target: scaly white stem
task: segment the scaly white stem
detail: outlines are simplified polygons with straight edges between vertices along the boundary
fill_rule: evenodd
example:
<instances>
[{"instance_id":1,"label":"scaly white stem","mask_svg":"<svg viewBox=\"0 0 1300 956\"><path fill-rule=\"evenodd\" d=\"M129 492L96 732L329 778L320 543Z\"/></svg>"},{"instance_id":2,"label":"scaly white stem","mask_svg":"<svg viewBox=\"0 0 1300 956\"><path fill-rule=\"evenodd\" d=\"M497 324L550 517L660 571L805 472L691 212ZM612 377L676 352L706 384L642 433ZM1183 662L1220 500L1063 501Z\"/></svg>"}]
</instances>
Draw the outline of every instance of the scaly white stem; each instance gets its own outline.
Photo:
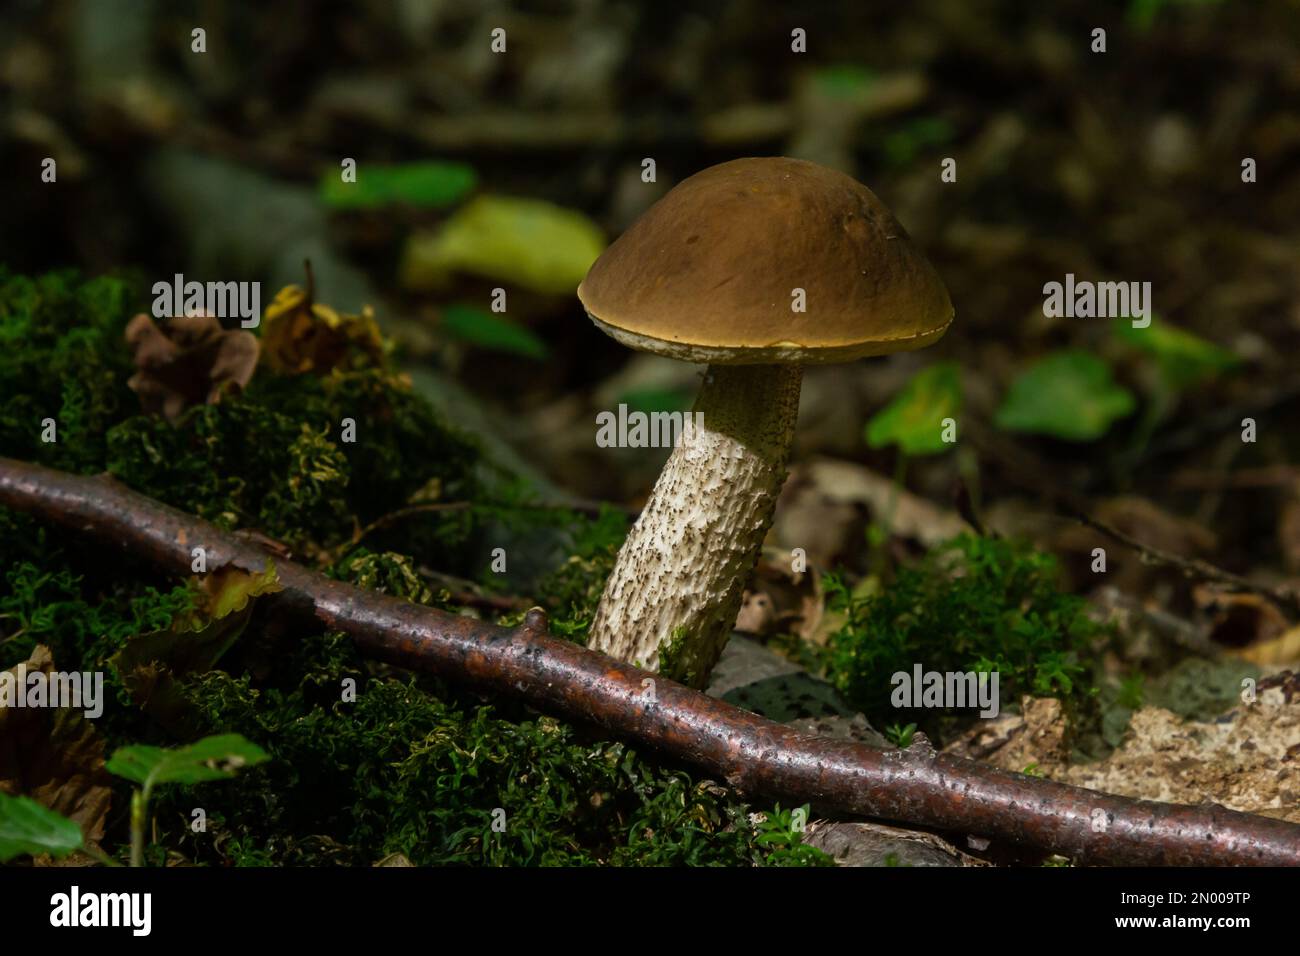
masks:
<instances>
[{"instance_id":1,"label":"scaly white stem","mask_svg":"<svg viewBox=\"0 0 1300 956\"><path fill-rule=\"evenodd\" d=\"M802 370L798 365L710 366L693 411L702 414L702 426L683 434L665 466L646 505L619 554L591 627L588 647L697 687L703 687L731 632L748 579L756 563L782 485L797 416Z\"/></svg>"}]
</instances>

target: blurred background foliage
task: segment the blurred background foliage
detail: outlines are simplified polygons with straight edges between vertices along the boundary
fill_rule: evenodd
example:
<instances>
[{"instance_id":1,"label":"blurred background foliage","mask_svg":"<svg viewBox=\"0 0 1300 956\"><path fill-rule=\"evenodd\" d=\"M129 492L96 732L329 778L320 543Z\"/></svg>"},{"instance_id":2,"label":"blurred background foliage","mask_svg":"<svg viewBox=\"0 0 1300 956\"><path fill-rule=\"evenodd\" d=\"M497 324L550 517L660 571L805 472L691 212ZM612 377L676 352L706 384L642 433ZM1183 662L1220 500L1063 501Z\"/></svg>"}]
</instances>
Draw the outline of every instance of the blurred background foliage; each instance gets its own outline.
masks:
<instances>
[{"instance_id":1,"label":"blurred background foliage","mask_svg":"<svg viewBox=\"0 0 1300 956\"><path fill-rule=\"evenodd\" d=\"M1039 7L995 0L841 4L701 3L422 0L284 5L18 0L4 9L0 174L10 184L34 178L44 156L58 159L58 189L14 188L0 213L0 257L18 272L75 264L92 273L131 266L146 280L174 274L301 284L303 258L313 259L320 300L351 312L371 303L425 392L456 418L498 437L552 483L576 495L634 501L646 492L663 456L609 456L591 441L592 412L623 401L646 410L687 405L696 370L631 354L589 326L572 292L592 258L675 182L709 164L743 155L787 154L832 165L865 181L890 205L942 272L959 315L946 341L927 353L810 372L804 404L800 452L848 455L889 469L888 449L863 443L861 425L928 362L958 360L970 419L1100 449L1048 444L1071 487L1123 491L1171 464L1157 426L1177 409L1185 427L1213 408L1275 406L1300 329L1295 223L1300 214L1299 9L1290 0L1065 2ZM1071 271L1082 279L1153 282L1159 319L1150 334L1129 337L1103 321L1043 317L1041 286ZM1015 410L1060 399L1080 408L1040 422ZM931 489L944 487L949 467L937 462L914 476ZM1241 183L1242 158L1257 161L1258 183ZM189 51L194 26L206 29L207 53ZM957 160L957 182L940 182L940 161ZM791 53L792 29L807 31L808 52ZM507 54L491 52L491 30L506 30ZM1107 29L1107 52L1090 52L1095 27ZM355 185L338 177L344 159L357 162ZM492 288L506 290L507 311L492 311ZM655 182L643 182L644 160L654 160ZM1102 367L1063 348L1096 354Z\"/></svg>"},{"instance_id":2,"label":"blurred background foliage","mask_svg":"<svg viewBox=\"0 0 1300 956\"><path fill-rule=\"evenodd\" d=\"M821 668L855 706L885 720L879 671L917 658L957 668L993 661L1009 676L1003 692L1052 693L1103 722L1111 746L1144 697L1175 709L1197 687L1205 717L1231 703L1240 674L1300 658L1300 632L1269 601L1200 584L1062 516L1083 511L1171 555L1208 560L1270 587L1300 578L1300 374L1300 4L1292 0L970 0L652 3L629 0L369 0L264 4L171 0L9 0L0 11L0 378L0 452L87 473L108 467L140 489L230 527L256 528L339 576L435 605L512 618L534 597L552 609L556 632L580 642L627 517L647 495L668 450L597 448L594 415L623 403L643 412L689 408L701 369L623 349L588 322L573 292L594 257L676 182L711 164L747 155L791 155L836 167L866 183L888 204L941 273L957 310L949 335L927 351L807 370L792 474L740 625ZM268 673L251 649L185 685L195 719L272 739L279 762L240 781L229 845L202 852L227 861L364 861L440 833L419 861L737 861L776 856L731 829L744 808L689 778L510 707L499 715L430 681L416 691L386 678L358 721L322 709L322 687L367 668L335 635L321 635ZM141 415L122 327L175 272L200 281L261 280L264 307L287 285L283 324L261 329L264 366L242 395L190 410L183 428ZM189 593L132 564L105 570L65 539L0 512L8 566L5 667L44 640L64 667L98 660L188 608ZM1076 279L1152 283L1153 322L1044 316L1044 283ZM463 772L463 740L492 739L501 772L460 788L466 806L410 818L375 796L441 786ZM530 827L508 849L479 842L483 806L532 762L551 768L557 789L518 804ZM352 413L367 427L362 445L340 444L320 426ZM841 569L824 587L787 572L796 546L814 569ZM429 738L421 757L383 737L396 722ZM331 760L348 769L333 802L312 802ZM67 441L39 445L28 423L56 413ZM1228 670L1183 675L1191 651L1201 660L1233 655ZM971 530L1032 540L1036 553L989 536L933 549ZM509 544L510 574L489 575L486 554ZM321 728L349 739L334 756L317 752ZM591 786L610 790L610 803L574 809ZM58 267L110 279L28 278ZM667 826L680 838L650 847L644 834ZM106 732L125 740L142 729L136 717ZM296 338L301 321L328 330L320 341ZM57 185L39 182L44 158L57 160ZM936 438L946 417L956 422L956 444ZM807 31L807 53L791 52L793 29ZM506 30L507 53L491 52L495 28ZM1110 551L1104 577L1092 566L1101 545ZM1092 53L1094 29L1106 30L1106 53ZM270 779L288 790L268 806ZM208 52L190 52L199 25Z\"/></svg>"}]
</instances>

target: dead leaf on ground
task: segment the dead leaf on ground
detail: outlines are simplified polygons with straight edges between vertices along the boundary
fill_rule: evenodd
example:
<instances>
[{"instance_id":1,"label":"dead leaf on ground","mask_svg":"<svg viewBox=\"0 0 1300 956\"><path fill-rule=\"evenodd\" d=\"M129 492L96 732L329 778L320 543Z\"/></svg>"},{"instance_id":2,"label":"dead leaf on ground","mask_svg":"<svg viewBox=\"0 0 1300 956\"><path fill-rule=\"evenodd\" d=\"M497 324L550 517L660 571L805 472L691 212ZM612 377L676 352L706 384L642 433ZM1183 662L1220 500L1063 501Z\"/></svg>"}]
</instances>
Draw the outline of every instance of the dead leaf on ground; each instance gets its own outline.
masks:
<instances>
[{"instance_id":1,"label":"dead leaf on ground","mask_svg":"<svg viewBox=\"0 0 1300 956\"><path fill-rule=\"evenodd\" d=\"M834 858L837 865L851 867L903 866L911 867L947 866L970 867L986 866L984 862L961 851L942 838L926 832L907 830L870 822L817 820L809 823L804 836L804 842L821 850Z\"/></svg>"},{"instance_id":2,"label":"dead leaf on ground","mask_svg":"<svg viewBox=\"0 0 1300 956\"><path fill-rule=\"evenodd\" d=\"M1300 626L1289 629L1276 637L1230 652L1239 657L1262 667L1289 665L1300 663Z\"/></svg>"},{"instance_id":3,"label":"dead leaf on ground","mask_svg":"<svg viewBox=\"0 0 1300 956\"><path fill-rule=\"evenodd\" d=\"M1270 643L1288 629L1288 619L1272 602L1258 594L1232 591L1220 585L1206 582L1196 585L1193 590L1193 598L1197 606L1210 621L1210 637L1217 645L1241 650Z\"/></svg>"},{"instance_id":4,"label":"dead leaf on ground","mask_svg":"<svg viewBox=\"0 0 1300 956\"><path fill-rule=\"evenodd\" d=\"M1182 804L1218 803L1230 809L1300 822L1300 676L1287 672L1259 682L1254 703L1242 703L1214 721L1185 720L1163 707L1145 707L1133 713L1122 746L1102 761L1071 765L1061 760L1056 727L1064 733L1064 715L1044 707L1037 722L1014 714L998 718L999 730L979 726L945 749L949 752L977 756L1005 769L1017 771L1034 762L1045 777L1078 786L1135 798Z\"/></svg>"},{"instance_id":5,"label":"dead leaf on ground","mask_svg":"<svg viewBox=\"0 0 1300 956\"><path fill-rule=\"evenodd\" d=\"M176 420L186 408L199 404L216 404L227 391L245 388L252 377L258 363L259 345L257 338L248 331L224 329L217 318L209 315L181 316L163 320L160 328L148 314L140 313L128 323L125 335L138 371L127 384L138 395L143 409L147 414L161 414L169 420Z\"/></svg>"},{"instance_id":6,"label":"dead leaf on ground","mask_svg":"<svg viewBox=\"0 0 1300 956\"><path fill-rule=\"evenodd\" d=\"M989 760L999 767L1020 772L1026 767L1035 764L1046 774L1049 768L1062 768L1069 759L1065 717L1060 701L1054 698L1037 698L1026 696L1021 699L1021 712L1004 714L991 720L981 721L945 748L945 752L975 760Z\"/></svg>"},{"instance_id":7,"label":"dead leaf on ground","mask_svg":"<svg viewBox=\"0 0 1300 956\"><path fill-rule=\"evenodd\" d=\"M111 779L104 767L104 742L82 711L69 708L25 708L0 706L0 791L10 795L25 795L79 824L87 843L96 843L102 839L111 799ZM39 644L27 662L25 673L36 671L53 672L54 665L49 648ZM18 666L7 671L17 677Z\"/></svg>"},{"instance_id":8,"label":"dead leaf on ground","mask_svg":"<svg viewBox=\"0 0 1300 956\"><path fill-rule=\"evenodd\" d=\"M214 666L242 633L252 614L255 598L282 590L273 562L268 560L263 572L251 572L229 565L210 572L194 583L198 598L193 610L177 618L170 627L131 638L110 661L138 705L166 727L182 732L192 729L188 703L180 691L179 680L189 674L206 672Z\"/></svg>"},{"instance_id":9,"label":"dead leaf on ground","mask_svg":"<svg viewBox=\"0 0 1300 956\"><path fill-rule=\"evenodd\" d=\"M819 577L815 570L794 571L794 558L788 552L765 548L745 594L735 625L735 630L756 635L768 635L776 633L792 633L809 640L816 631L824 610L824 601Z\"/></svg>"},{"instance_id":10,"label":"dead leaf on ground","mask_svg":"<svg viewBox=\"0 0 1300 956\"><path fill-rule=\"evenodd\" d=\"M939 507L867 468L850 462L821 459L794 467L786 484L777 511L774 540L784 548L803 547L810 563L824 568L835 565L860 542L868 518L883 522L888 514L893 536L915 541L926 550L972 529L955 511Z\"/></svg>"},{"instance_id":11,"label":"dead leaf on ground","mask_svg":"<svg viewBox=\"0 0 1300 956\"><path fill-rule=\"evenodd\" d=\"M280 290L265 311L262 326L262 346L271 369L286 374L316 373L324 374L341 367L357 356L374 365L383 365L385 357L385 345L371 306L364 307L360 315L344 314L313 300L310 291L291 284Z\"/></svg>"}]
</instances>

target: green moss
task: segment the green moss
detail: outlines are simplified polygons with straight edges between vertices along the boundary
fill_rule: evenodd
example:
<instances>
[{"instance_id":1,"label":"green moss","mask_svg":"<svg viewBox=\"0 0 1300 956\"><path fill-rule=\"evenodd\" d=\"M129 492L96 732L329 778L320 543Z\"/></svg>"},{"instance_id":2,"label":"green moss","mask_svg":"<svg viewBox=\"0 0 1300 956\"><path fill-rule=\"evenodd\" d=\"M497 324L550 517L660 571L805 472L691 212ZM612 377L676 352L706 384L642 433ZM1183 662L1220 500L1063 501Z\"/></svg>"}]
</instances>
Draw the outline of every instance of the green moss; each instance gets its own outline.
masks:
<instances>
[{"instance_id":1,"label":"green moss","mask_svg":"<svg viewBox=\"0 0 1300 956\"><path fill-rule=\"evenodd\" d=\"M725 790L647 758L622 744L594 739L557 720L495 706L411 680L369 679L353 702L309 703L303 689L253 688L248 680L215 671L190 684L189 693L214 725L245 734L267 748L274 760L212 794L244 863L276 862L367 864L399 851L417 864L564 865L732 864L762 862L781 851L780 863L794 855L811 864L819 860L797 850L798 840L770 846L746 820L746 808ZM162 839L200 861L218 863L229 859L179 822ZM159 820L183 820L179 811L204 798L200 787L160 805Z\"/></svg>"},{"instance_id":2,"label":"green moss","mask_svg":"<svg viewBox=\"0 0 1300 956\"><path fill-rule=\"evenodd\" d=\"M693 656L687 653L692 649L686 627L677 627L671 633L669 642L659 648L658 672L671 679L690 685L697 675Z\"/></svg>"},{"instance_id":3,"label":"green moss","mask_svg":"<svg viewBox=\"0 0 1300 956\"><path fill-rule=\"evenodd\" d=\"M930 553L918 566L900 569L895 581L876 595L857 598L833 575L825 581L829 608L846 616L844 625L830 640L821 661L830 679L845 696L881 727L912 720L933 737L940 734L955 715L935 710L898 709L891 705L893 673L911 673L917 663L927 672L998 672L1002 708L1015 708L1023 694L1061 697L1071 717L1094 716L1095 690L1089 665L1100 630L1086 615L1084 599L1059 591L1056 559L1007 539L962 536Z\"/></svg>"},{"instance_id":4,"label":"green moss","mask_svg":"<svg viewBox=\"0 0 1300 956\"><path fill-rule=\"evenodd\" d=\"M627 532L628 521L626 514L604 507L596 516L590 517L567 511L559 513L565 529L564 546L567 558L537 584L537 597L549 612L551 633L584 645L606 581L613 569L616 558Z\"/></svg>"},{"instance_id":5,"label":"green moss","mask_svg":"<svg viewBox=\"0 0 1300 956\"><path fill-rule=\"evenodd\" d=\"M255 608L238 639L214 669L182 676L176 685L194 734L235 731L269 751L273 760L221 785L165 786L153 803L157 837L146 858L161 864L169 851L209 865L368 864L396 851L421 864L819 864L827 859L777 824L755 827L738 795L671 764L508 702L493 701L362 658L347 637ZM0 274L0 446L4 453L86 473L108 470L130 487L228 528L255 531L290 544L299 560L315 558L336 578L420 603L459 610L420 576L422 563L462 577L476 574L475 536L486 526L519 534L560 529L564 557L537 587L558 633L581 642L628 521L616 511L590 518L536 506L525 486L484 497L476 444L446 424L386 368L361 366L322 375L280 376L260 368L246 392L188 410L175 424L143 415L126 382L134 372L122 336L134 299L126 283L61 274L34 280ZM127 743L183 744L135 705L108 661L134 636L164 629L195 610L195 590L127 557L109 556L27 517L0 508L0 666L25 660L37 642L50 645L59 669L105 670L113 699L96 725L110 750ZM360 528L413 502L433 499L467 506L392 524L356 544ZM111 815L104 846L113 853L126 842L126 814ZM57 418L59 442L40 442L40 418ZM194 834L188 824L195 805L208 811L208 832ZM343 441L345 418L355 427L355 442Z\"/></svg>"},{"instance_id":6,"label":"green moss","mask_svg":"<svg viewBox=\"0 0 1300 956\"><path fill-rule=\"evenodd\" d=\"M72 471L85 472L102 468L107 427L134 409L136 400L125 385L133 369L121 338L129 315L129 290L124 282L109 278L80 282L74 273L56 273L33 279L8 274L0 267L0 447L4 454ZM56 421L56 442L42 442L43 423L47 418Z\"/></svg>"}]
</instances>

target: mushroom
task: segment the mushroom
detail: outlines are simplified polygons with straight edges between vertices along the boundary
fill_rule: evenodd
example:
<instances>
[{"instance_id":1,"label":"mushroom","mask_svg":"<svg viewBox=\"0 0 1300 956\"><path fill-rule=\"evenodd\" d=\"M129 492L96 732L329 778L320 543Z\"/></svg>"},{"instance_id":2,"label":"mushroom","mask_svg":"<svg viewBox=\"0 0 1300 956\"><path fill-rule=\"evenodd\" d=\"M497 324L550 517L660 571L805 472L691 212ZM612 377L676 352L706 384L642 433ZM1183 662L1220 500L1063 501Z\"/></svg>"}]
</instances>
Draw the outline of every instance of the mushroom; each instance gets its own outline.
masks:
<instances>
[{"instance_id":1,"label":"mushroom","mask_svg":"<svg viewBox=\"0 0 1300 956\"><path fill-rule=\"evenodd\" d=\"M943 336L954 312L939 276L884 204L866 187L838 171L790 158L745 158L713 166L686 179L661 198L595 261L576 293L594 324L629 348L708 365L689 426L678 441L617 559L591 626L588 647L702 688L728 639L784 482L805 364L842 362L928 346Z\"/></svg>"}]
</instances>

